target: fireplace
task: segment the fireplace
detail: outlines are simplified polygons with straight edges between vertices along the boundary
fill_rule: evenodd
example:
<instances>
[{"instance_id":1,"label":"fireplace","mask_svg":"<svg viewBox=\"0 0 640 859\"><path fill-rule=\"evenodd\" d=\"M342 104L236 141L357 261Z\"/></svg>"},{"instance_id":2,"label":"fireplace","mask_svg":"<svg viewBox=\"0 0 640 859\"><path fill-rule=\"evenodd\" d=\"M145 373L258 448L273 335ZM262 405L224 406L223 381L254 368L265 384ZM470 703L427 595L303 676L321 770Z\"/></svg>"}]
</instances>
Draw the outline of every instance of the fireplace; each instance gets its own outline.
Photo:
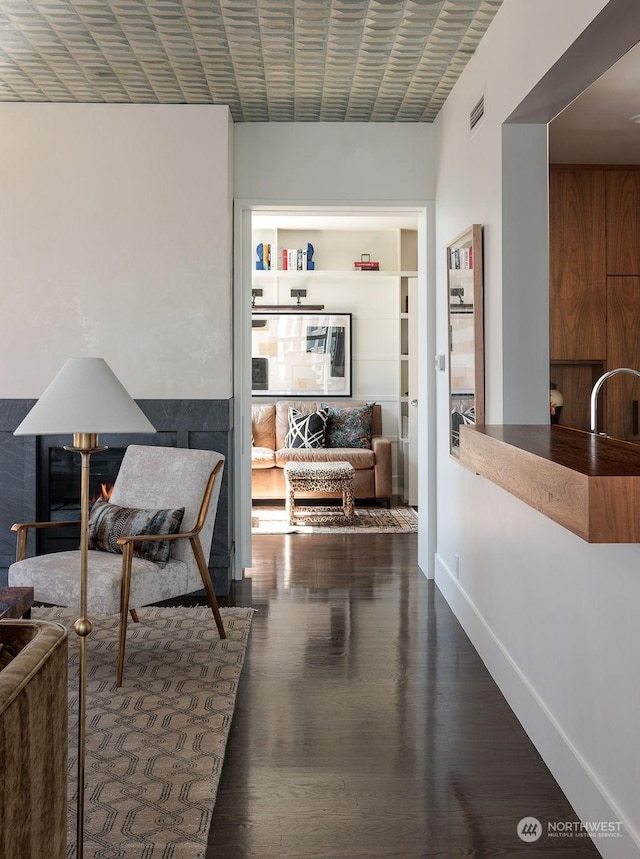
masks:
<instances>
[{"instance_id":1,"label":"fireplace","mask_svg":"<svg viewBox=\"0 0 640 859\"><path fill-rule=\"evenodd\" d=\"M43 511L45 515L45 521L75 521L80 519L80 497L81 457L76 453L59 448L48 448L48 468L44 469L41 484L46 501ZM90 503L101 497L107 499L115 481L124 453L124 448L110 448L105 451L93 454L91 458L90 479Z\"/></svg>"},{"instance_id":2,"label":"fireplace","mask_svg":"<svg viewBox=\"0 0 640 859\"><path fill-rule=\"evenodd\" d=\"M39 456L38 505L38 521L79 522L81 514L80 505L81 459L79 454L47 442L45 437L40 446ZM124 447L110 447L106 450L91 455L89 496L91 504L99 497L108 498L114 483L125 451ZM78 548L79 532L76 526L39 530L37 537L37 553L47 553Z\"/></svg>"}]
</instances>

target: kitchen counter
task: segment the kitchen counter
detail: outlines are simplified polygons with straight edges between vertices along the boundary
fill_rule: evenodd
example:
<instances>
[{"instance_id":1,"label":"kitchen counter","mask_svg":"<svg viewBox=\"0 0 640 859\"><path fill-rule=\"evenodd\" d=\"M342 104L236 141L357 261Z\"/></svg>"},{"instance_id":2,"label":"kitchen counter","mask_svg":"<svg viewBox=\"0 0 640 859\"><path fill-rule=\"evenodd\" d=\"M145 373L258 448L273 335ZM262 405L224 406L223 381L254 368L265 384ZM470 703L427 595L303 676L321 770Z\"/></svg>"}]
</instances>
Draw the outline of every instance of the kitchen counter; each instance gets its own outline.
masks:
<instances>
[{"instance_id":1,"label":"kitchen counter","mask_svg":"<svg viewBox=\"0 0 640 859\"><path fill-rule=\"evenodd\" d=\"M486 425L460 427L460 464L493 482L588 542L599 543L640 543L640 446L630 443L556 425Z\"/></svg>"}]
</instances>

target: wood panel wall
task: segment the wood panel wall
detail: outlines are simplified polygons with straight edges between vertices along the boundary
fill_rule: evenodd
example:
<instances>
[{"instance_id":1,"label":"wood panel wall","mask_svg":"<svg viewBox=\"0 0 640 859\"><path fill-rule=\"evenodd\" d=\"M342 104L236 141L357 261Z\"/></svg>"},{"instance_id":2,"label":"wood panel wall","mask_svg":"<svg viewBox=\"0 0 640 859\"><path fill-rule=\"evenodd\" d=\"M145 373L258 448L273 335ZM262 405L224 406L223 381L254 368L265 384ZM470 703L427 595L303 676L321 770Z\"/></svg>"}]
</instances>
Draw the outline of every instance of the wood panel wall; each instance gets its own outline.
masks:
<instances>
[{"instance_id":1,"label":"wood panel wall","mask_svg":"<svg viewBox=\"0 0 640 859\"><path fill-rule=\"evenodd\" d=\"M597 165L552 165L550 173L550 378L563 393L565 401L559 423L581 429L589 429L589 399L592 385L604 371L623 366L640 369L640 290L640 167ZM601 392L599 406L600 429L617 438L640 441L636 402L640 403L640 385L630 377L612 377Z\"/></svg>"}]
</instances>

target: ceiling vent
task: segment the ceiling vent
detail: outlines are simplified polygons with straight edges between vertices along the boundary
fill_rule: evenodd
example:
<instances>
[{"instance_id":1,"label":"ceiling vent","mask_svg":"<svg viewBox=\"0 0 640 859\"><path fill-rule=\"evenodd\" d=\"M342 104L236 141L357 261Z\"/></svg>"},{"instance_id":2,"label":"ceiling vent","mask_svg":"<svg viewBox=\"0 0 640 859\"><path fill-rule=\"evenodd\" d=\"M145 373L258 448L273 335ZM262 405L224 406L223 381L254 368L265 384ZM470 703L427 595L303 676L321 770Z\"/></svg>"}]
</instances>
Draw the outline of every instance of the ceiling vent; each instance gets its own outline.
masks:
<instances>
[{"instance_id":1,"label":"ceiling vent","mask_svg":"<svg viewBox=\"0 0 640 859\"><path fill-rule=\"evenodd\" d=\"M470 116L470 131L473 131L484 115L484 95L481 98L471 111Z\"/></svg>"}]
</instances>

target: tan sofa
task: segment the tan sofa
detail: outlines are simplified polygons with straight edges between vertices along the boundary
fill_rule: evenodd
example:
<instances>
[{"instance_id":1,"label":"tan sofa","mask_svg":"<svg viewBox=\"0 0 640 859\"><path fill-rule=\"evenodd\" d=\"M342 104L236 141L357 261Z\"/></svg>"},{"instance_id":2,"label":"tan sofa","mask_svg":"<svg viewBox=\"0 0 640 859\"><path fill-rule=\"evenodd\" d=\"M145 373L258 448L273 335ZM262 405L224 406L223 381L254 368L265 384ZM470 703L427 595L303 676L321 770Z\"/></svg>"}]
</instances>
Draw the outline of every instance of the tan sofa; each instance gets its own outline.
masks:
<instances>
[{"instance_id":1,"label":"tan sofa","mask_svg":"<svg viewBox=\"0 0 640 859\"><path fill-rule=\"evenodd\" d=\"M288 411L290 406L307 415L321 407L321 402L284 400L273 404L253 403L252 408L252 495L254 499L285 499L285 488L284 467L287 462L322 461L348 461L354 466L354 492L356 499L375 499L390 505L392 481L391 441L382 435L382 419L380 404L373 405L371 448L284 448L288 424ZM363 405L363 403L348 401L328 404L341 407ZM315 496L332 497L325 493L311 493Z\"/></svg>"}]
</instances>

